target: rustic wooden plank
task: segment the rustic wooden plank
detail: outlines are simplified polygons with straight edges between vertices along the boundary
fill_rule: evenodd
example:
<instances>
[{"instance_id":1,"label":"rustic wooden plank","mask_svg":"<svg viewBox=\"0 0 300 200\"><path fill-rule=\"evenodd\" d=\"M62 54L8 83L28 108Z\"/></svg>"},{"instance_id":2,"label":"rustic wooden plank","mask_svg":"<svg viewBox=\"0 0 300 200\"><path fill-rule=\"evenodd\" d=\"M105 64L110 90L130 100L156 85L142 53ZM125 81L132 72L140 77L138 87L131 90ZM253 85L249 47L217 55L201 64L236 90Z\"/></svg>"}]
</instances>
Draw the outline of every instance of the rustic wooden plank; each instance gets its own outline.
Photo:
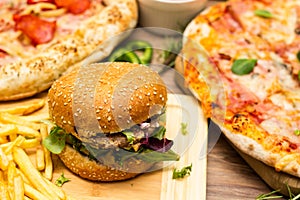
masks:
<instances>
[{"instance_id":1,"label":"rustic wooden plank","mask_svg":"<svg viewBox=\"0 0 300 200\"><path fill-rule=\"evenodd\" d=\"M269 188L261 179L247 164L240 156L231 146L226 140L225 136L222 135L212 150L208 155L207 180L207 200L229 199L233 200L248 199L253 199L257 196L264 193L269 193L272 189Z\"/></svg>"}]
</instances>

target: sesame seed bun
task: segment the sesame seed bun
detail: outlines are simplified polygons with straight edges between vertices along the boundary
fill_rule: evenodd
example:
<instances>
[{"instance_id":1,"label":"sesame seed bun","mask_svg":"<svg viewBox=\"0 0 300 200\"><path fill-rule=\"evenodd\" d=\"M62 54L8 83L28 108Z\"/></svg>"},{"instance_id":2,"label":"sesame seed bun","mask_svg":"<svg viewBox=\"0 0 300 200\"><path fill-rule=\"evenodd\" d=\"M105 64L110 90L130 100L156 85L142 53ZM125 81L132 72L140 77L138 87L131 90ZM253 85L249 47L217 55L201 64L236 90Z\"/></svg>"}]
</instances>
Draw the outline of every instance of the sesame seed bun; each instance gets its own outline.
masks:
<instances>
[{"instance_id":1,"label":"sesame seed bun","mask_svg":"<svg viewBox=\"0 0 300 200\"><path fill-rule=\"evenodd\" d=\"M97 63L76 69L55 81L48 93L49 114L52 121L57 125L83 142L89 142L95 134L101 133L109 135L128 129L137 124L144 122L151 117L161 113L166 104L167 98L167 90L159 75L148 67L142 65L123 62L114 62L112 63ZM90 159L69 146L67 146L59 156L65 165L72 171L82 177L90 180L99 181L115 181L128 179L134 177L138 174L148 171L153 165L153 163L146 163L139 160L130 159L123 163L124 169L116 169L112 167L105 166L100 163ZM97 131L78 131L82 129L88 130L95 127L96 120Z\"/></svg>"}]
</instances>

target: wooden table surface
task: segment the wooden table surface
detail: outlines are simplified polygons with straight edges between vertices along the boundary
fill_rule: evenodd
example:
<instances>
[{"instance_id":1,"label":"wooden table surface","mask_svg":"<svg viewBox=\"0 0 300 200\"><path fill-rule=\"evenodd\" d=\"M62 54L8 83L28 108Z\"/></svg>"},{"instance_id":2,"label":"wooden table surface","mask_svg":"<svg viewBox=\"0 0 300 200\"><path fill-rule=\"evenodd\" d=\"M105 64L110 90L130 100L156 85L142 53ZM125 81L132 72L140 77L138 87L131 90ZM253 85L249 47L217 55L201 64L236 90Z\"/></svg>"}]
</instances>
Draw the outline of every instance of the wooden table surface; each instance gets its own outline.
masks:
<instances>
[{"instance_id":1,"label":"wooden table surface","mask_svg":"<svg viewBox=\"0 0 300 200\"><path fill-rule=\"evenodd\" d=\"M214 147L208 155L207 162L207 200L212 200L229 199L233 200L250 199L254 200L256 196L265 193L272 191L264 182L247 164L239 155L230 145L226 140L225 136L221 135L220 139L218 141Z\"/></svg>"}]
</instances>

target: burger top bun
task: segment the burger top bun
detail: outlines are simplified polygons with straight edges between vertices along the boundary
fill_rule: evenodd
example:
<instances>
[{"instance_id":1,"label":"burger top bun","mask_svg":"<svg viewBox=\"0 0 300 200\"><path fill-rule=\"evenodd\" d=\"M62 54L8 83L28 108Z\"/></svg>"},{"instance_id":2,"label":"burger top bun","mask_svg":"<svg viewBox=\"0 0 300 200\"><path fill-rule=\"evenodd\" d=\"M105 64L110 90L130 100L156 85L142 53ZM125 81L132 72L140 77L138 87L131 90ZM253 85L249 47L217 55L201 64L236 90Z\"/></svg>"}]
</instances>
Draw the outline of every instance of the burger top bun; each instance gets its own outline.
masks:
<instances>
[{"instance_id":1,"label":"burger top bun","mask_svg":"<svg viewBox=\"0 0 300 200\"><path fill-rule=\"evenodd\" d=\"M162 108L166 105L167 97L167 90L163 82L158 74L147 66L124 62L115 62L111 63L96 63L81 67L63 76L53 84L48 93L49 112L51 120L58 126L62 128L67 132L72 134L80 138L74 129L78 130L78 125L87 127L92 126L95 121L99 124L99 129L102 133L111 134L131 127L136 124L142 123L152 116L161 112ZM83 136L88 138L88 134Z\"/></svg>"}]
</instances>

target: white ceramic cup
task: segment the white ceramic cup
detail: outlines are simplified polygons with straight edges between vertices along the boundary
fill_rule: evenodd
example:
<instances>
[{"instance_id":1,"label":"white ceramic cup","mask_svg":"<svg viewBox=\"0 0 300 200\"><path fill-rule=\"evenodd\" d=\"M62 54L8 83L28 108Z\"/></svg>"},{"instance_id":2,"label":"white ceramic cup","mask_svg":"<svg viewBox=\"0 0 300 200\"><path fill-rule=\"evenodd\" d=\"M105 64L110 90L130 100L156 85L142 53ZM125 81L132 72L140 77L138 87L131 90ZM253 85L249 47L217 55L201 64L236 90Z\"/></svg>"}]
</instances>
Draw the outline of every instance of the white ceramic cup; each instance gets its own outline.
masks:
<instances>
[{"instance_id":1,"label":"white ceramic cup","mask_svg":"<svg viewBox=\"0 0 300 200\"><path fill-rule=\"evenodd\" d=\"M205 7L207 0L138 0L139 8L139 25L143 27L157 27L171 29L177 31L182 31L189 22Z\"/></svg>"}]
</instances>

